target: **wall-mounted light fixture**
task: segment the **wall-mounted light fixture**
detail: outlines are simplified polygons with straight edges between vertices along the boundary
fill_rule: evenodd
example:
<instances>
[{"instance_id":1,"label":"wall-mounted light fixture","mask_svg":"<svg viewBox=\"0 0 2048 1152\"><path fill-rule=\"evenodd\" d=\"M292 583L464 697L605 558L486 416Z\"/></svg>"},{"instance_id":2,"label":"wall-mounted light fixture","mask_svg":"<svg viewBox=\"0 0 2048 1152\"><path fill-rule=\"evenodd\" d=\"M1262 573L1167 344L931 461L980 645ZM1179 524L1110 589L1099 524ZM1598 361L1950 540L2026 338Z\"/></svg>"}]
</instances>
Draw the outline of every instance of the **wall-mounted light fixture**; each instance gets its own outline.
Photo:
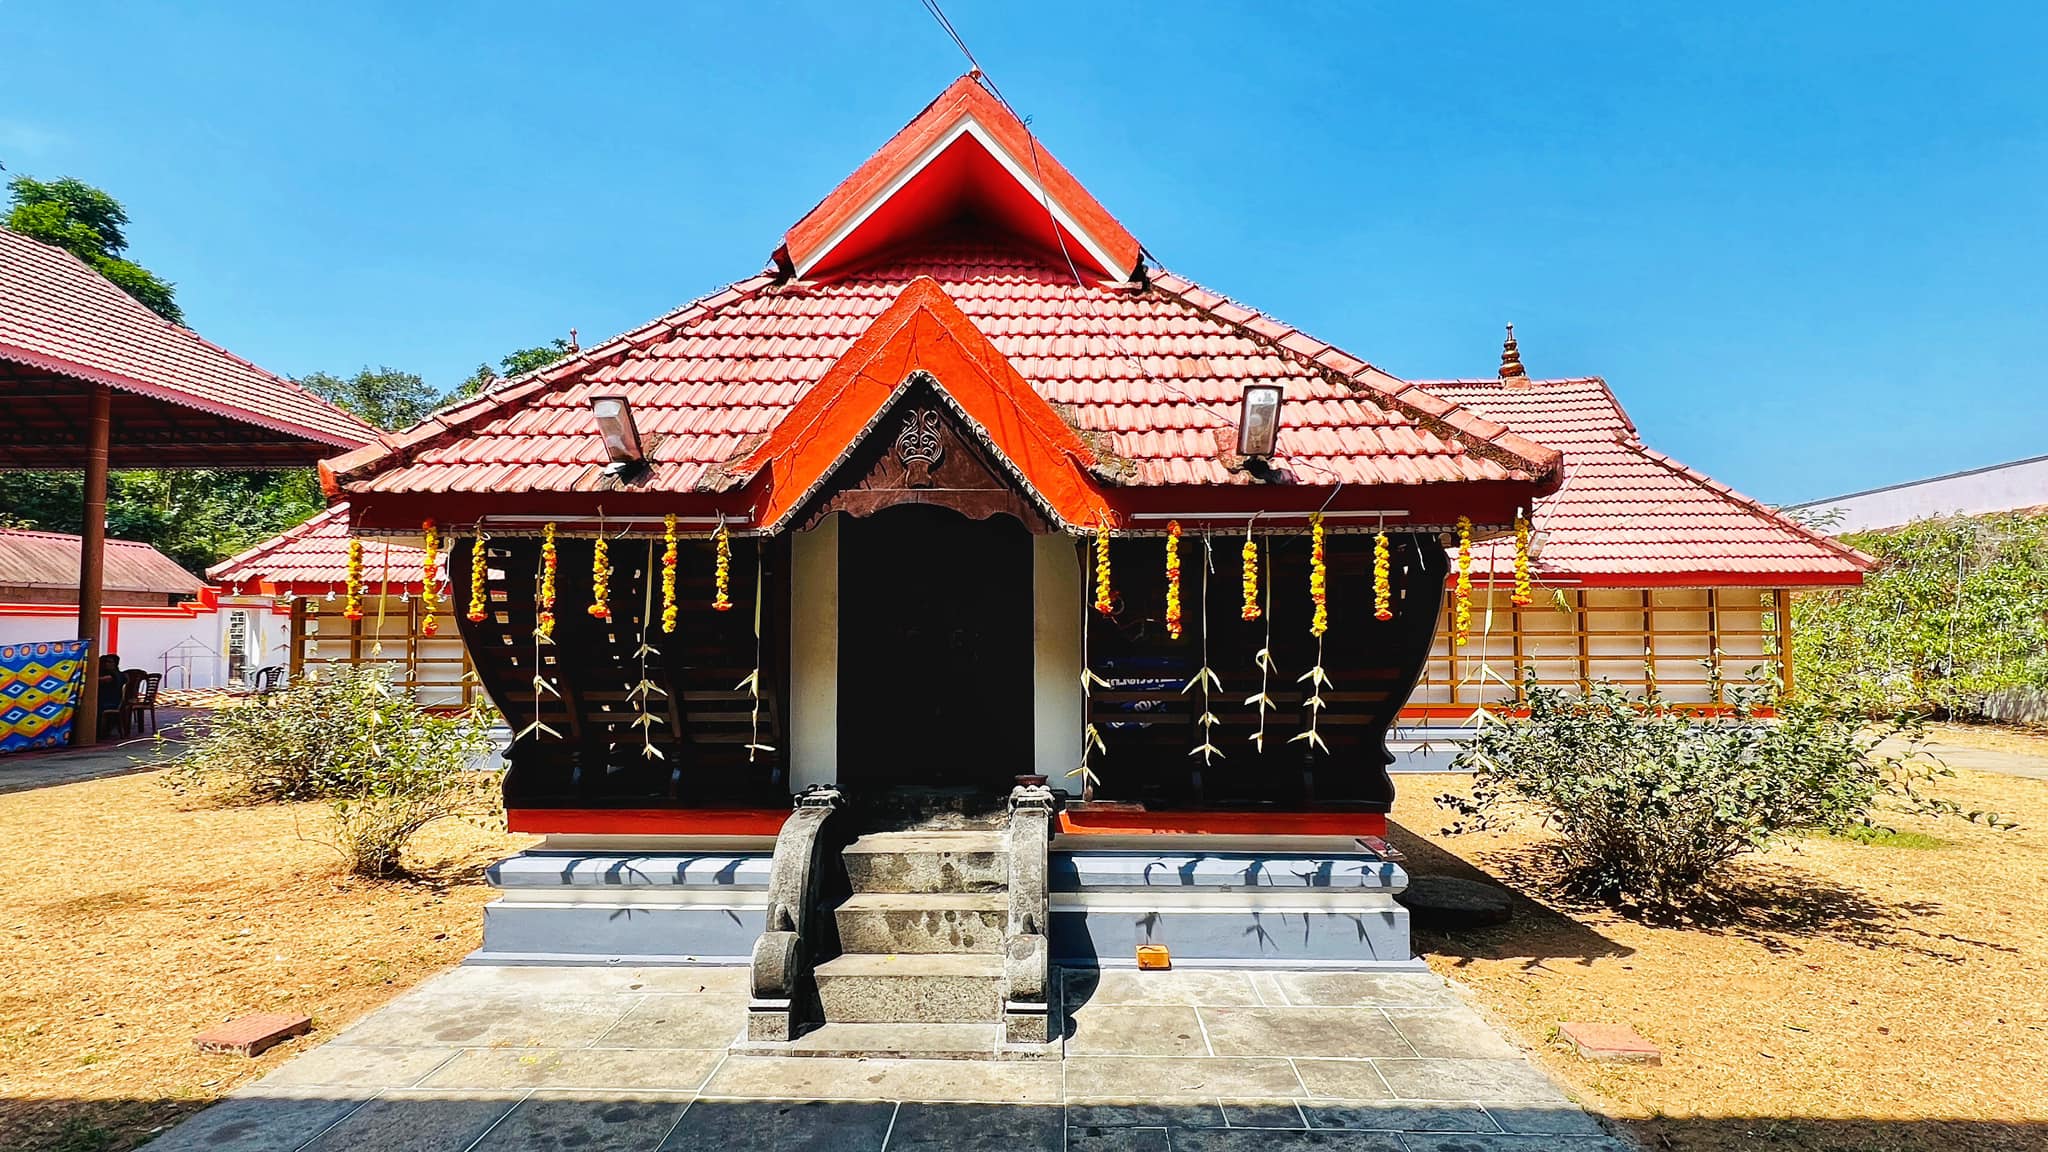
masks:
<instances>
[{"instance_id":1,"label":"wall-mounted light fixture","mask_svg":"<svg viewBox=\"0 0 2048 1152\"><path fill-rule=\"evenodd\" d=\"M1277 442L1283 387L1270 384L1252 384L1244 387L1238 441L1238 454L1247 458L1264 459L1273 456Z\"/></svg>"},{"instance_id":2,"label":"wall-mounted light fixture","mask_svg":"<svg viewBox=\"0 0 2048 1152\"><path fill-rule=\"evenodd\" d=\"M644 460L644 449L627 399L622 396L598 396L591 399L590 406L608 455L614 464L625 464Z\"/></svg>"}]
</instances>

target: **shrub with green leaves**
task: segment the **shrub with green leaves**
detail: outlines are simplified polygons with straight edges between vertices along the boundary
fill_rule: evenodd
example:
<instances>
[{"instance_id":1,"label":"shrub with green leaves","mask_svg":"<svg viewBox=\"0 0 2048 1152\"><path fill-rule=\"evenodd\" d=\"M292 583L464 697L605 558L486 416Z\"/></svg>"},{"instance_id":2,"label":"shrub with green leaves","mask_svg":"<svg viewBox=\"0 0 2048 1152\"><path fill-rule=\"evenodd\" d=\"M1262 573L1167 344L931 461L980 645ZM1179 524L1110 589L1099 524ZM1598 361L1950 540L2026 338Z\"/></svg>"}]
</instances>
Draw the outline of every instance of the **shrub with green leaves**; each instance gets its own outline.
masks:
<instances>
[{"instance_id":1,"label":"shrub with green leaves","mask_svg":"<svg viewBox=\"0 0 2048 1152\"><path fill-rule=\"evenodd\" d=\"M491 717L482 707L449 716L426 711L409 693L393 684L390 667L337 665L318 679L300 679L279 692L213 713L210 729L170 762L166 782L173 790L232 804L325 800L331 809L325 841L334 847L354 873L384 877L400 870L399 856L410 836L439 819L486 811L496 803L496 774L472 769L489 752Z\"/></svg>"},{"instance_id":2,"label":"shrub with green leaves","mask_svg":"<svg viewBox=\"0 0 2048 1152\"><path fill-rule=\"evenodd\" d=\"M1946 812L1998 824L1995 813L1966 813L1921 791L1926 782L1950 772L1919 752L1917 722L1907 719L1873 729L1857 707L1810 701L1780 703L1773 716L1758 715L1770 691L1757 685L1728 686L1732 714L1713 718L1598 682L1583 695L1540 685L1531 677L1525 685L1527 719L1488 717L1475 737L1463 746L1455 765L1476 772L1472 797L1446 795L1438 801L1462 816L1452 831L1484 827L1530 811L1559 834L1555 844L1572 895L1672 911L1715 904L1726 862L1793 832L1843 832L1872 822L1881 803L1922 812ZM1900 753L1879 752L1879 743L1902 736Z\"/></svg>"}]
</instances>

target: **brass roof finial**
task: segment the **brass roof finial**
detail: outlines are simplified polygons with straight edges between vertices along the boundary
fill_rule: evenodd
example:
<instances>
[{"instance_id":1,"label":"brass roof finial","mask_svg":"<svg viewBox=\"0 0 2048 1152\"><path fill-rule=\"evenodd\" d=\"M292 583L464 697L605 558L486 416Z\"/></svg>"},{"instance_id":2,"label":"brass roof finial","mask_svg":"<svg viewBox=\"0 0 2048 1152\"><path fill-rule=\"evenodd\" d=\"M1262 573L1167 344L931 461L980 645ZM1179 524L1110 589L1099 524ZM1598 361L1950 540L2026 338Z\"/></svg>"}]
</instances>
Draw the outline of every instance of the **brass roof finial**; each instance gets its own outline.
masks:
<instances>
[{"instance_id":1,"label":"brass roof finial","mask_svg":"<svg viewBox=\"0 0 2048 1152\"><path fill-rule=\"evenodd\" d=\"M1520 358L1518 344L1515 338L1513 324L1509 322L1506 326L1506 337L1504 342L1498 376L1502 381L1525 382L1528 376Z\"/></svg>"}]
</instances>

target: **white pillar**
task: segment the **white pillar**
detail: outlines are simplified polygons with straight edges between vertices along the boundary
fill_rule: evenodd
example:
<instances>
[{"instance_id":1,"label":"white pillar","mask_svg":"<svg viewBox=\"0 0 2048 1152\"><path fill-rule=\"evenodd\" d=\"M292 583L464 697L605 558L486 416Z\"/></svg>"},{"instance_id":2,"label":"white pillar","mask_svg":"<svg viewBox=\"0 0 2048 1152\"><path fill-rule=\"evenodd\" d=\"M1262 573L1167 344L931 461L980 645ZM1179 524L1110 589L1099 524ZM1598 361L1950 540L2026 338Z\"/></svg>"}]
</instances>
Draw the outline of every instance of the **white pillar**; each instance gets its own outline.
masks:
<instances>
[{"instance_id":1,"label":"white pillar","mask_svg":"<svg viewBox=\"0 0 2048 1152\"><path fill-rule=\"evenodd\" d=\"M1080 678L1083 617L1081 568L1073 538L1060 534L1033 536L1034 658L1033 714L1034 726L1034 772L1048 777L1052 784L1078 792L1076 782L1065 778L1079 763L1084 719Z\"/></svg>"},{"instance_id":2,"label":"white pillar","mask_svg":"<svg viewBox=\"0 0 2048 1152\"><path fill-rule=\"evenodd\" d=\"M837 783L839 627L839 559L840 515L828 515L816 528L793 534L790 588L790 769L792 790L798 791L810 785Z\"/></svg>"}]
</instances>

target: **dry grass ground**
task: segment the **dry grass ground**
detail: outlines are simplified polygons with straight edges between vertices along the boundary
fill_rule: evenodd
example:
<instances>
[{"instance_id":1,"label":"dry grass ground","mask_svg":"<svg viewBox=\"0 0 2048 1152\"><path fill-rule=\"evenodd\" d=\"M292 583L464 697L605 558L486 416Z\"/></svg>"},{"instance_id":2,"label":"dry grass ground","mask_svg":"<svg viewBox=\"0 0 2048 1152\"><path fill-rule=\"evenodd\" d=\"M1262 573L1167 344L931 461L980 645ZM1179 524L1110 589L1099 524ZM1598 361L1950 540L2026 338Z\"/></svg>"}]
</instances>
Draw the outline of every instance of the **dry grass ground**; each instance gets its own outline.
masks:
<instances>
[{"instance_id":1,"label":"dry grass ground","mask_svg":"<svg viewBox=\"0 0 2048 1152\"><path fill-rule=\"evenodd\" d=\"M1405 777L1395 820L1414 835L1399 836L1417 872L1490 873L1523 895L1509 925L1454 937L1417 933L1431 966L1471 986L1492 1015L1539 1049L1539 1057L1599 1111L1618 1117L1650 1148L1702 1152L1758 1148L1867 1152L2048 1148L2048 782L1965 772L1937 790L1966 806L2001 810L2023 826L2003 833L1953 820L1899 819L1900 836L1872 843L1808 838L1737 866L1753 910L1728 924L1661 927L1554 900L1538 829L1442 837L1446 815L1430 798L1469 785L1461 776ZM1621 1022L1634 1027L1664 1050L1660 1068L1583 1062L1553 1039L1563 1021Z\"/></svg>"},{"instance_id":2,"label":"dry grass ground","mask_svg":"<svg viewBox=\"0 0 2048 1152\"><path fill-rule=\"evenodd\" d=\"M420 874L409 881L375 883L342 877L334 851L312 839L324 815L319 805L224 809L179 800L146 774L0 796L0 1057L0 1149L123 1149L240 1083L262 1073L477 946L486 888L480 868L530 841L454 820L422 832L409 860ZM253 1060L196 1054L191 1037L212 1024L255 1009L301 1012L314 1018L314 1032Z\"/></svg>"}]
</instances>

